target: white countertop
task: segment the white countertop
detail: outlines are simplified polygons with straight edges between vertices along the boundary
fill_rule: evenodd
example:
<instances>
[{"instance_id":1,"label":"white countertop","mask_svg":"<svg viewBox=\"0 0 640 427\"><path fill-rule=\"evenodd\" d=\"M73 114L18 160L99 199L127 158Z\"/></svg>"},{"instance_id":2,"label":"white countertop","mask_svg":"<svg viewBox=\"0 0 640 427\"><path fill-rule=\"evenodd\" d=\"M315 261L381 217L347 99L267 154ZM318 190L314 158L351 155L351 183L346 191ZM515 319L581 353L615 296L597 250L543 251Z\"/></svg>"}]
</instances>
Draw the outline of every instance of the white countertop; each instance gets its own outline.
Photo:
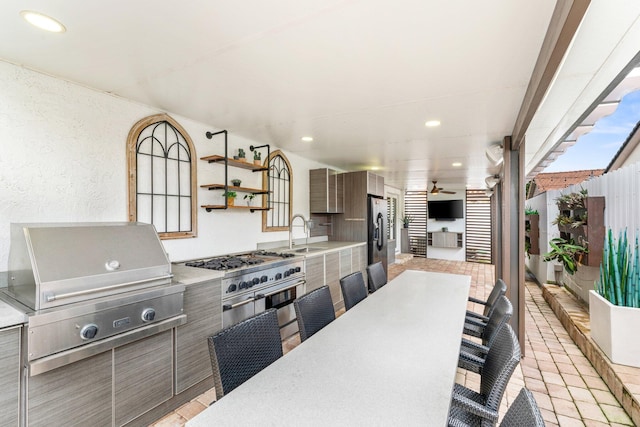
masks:
<instances>
[{"instance_id":1,"label":"white countertop","mask_svg":"<svg viewBox=\"0 0 640 427\"><path fill-rule=\"evenodd\" d=\"M225 271L210 270L205 268L188 267L181 263L171 264L172 275L174 275L173 280L174 281L185 285L223 278L225 274Z\"/></svg>"},{"instance_id":2,"label":"white countertop","mask_svg":"<svg viewBox=\"0 0 640 427\"><path fill-rule=\"evenodd\" d=\"M4 301L0 300L0 329L21 324L26 323L27 321L27 316L22 312L13 307Z\"/></svg>"},{"instance_id":3,"label":"white countertop","mask_svg":"<svg viewBox=\"0 0 640 427\"><path fill-rule=\"evenodd\" d=\"M408 270L403 273L277 361L188 422L187 427L260 425L267 426L341 425L356 426L395 425L446 425L449 404L456 371L470 281L468 276Z\"/></svg>"}]
</instances>

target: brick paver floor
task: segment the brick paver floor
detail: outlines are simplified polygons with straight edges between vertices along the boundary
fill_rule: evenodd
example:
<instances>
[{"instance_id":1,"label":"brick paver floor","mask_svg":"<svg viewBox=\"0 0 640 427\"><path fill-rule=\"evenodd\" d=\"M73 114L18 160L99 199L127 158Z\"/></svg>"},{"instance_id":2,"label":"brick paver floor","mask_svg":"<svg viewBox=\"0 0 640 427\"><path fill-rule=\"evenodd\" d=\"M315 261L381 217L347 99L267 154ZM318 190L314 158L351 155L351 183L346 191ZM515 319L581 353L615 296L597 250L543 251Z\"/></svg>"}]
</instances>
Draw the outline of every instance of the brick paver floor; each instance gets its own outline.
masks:
<instances>
[{"instance_id":1,"label":"brick paver floor","mask_svg":"<svg viewBox=\"0 0 640 427\"><path fill-rule=\"evenodd\" d=\"M548 427L557 426L567 427L572 426L634 426L632 421L589 362L572 340L542 296L542 292L536 283L527 281L525 292L525 329L526 333L525 354L510 381L501 406L501 413L505 412L522 387L526 385L533 393ZM402 264L389 265L389 280L408 269L442 272L472 276L471 296L484 300L491 290L495 282L494 269L491 265L441 260L414 258ZM211 390L154 423L153 427L179 427L202 410L213 400L215 393ZM480 382L479 375L459 369L456 381L477 390ZM285 352L299 344L299 340L294 339L283 344ZM483 307L469 303L469 309L481 312Z\"/></svg>"}]
</instances>

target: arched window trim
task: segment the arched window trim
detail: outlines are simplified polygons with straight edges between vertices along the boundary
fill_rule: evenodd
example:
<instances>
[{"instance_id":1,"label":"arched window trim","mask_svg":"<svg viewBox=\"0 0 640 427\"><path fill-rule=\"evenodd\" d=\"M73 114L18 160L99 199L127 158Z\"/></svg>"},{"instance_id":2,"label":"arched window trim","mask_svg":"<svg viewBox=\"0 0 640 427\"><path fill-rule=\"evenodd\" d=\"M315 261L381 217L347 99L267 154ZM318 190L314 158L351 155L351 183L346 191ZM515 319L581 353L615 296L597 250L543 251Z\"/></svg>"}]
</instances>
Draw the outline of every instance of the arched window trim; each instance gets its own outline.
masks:
<instances>
[{"instance_id":1,"label":"arched window trim","mask_svg":"<svg viewBox=\"0 0 640 427\"><path fill-rule=\"evenodd\" d=\"M284 153L280 150L271 151L269 158L265 160L265 166L270 169L273 158L279 157L283 160L287 167L290 179L289 180L289 200L287 222L285 226L268 226L267 222L268 216L272 213L271 210L263 211L262 214L262 231L264 232L287 231L292 212L293 198L293 171L290 162ZM263 174L263 189L269 189L268 179L270 178L266 171ZM277 202L275 199L276 193L273 188L270 188L271 192L268 200L272 205L270 207Z\"/></svg>"},{"instance_id":2,"label":"arched window trim","mask_svg":"<svg viewBox=\"0 0 640 427\"><path fill-rule=\"evenodd\" d=\"M127 140L128 180L128 220L133 222L137 221L137 146L139 135L149 126L163 122L167 122L177 130L185 141L188 146L190 153L191 184L190 188L191 196L191 231L167 232L159 232L158 234L161 239L168 239L191 238L197 236L197 169L195 160L196 156L195 147L191 138L184 128L176 121L168 115L163 113L144 118L137 122L131 129L128 135Z\"/></svg>"}]
</instances>

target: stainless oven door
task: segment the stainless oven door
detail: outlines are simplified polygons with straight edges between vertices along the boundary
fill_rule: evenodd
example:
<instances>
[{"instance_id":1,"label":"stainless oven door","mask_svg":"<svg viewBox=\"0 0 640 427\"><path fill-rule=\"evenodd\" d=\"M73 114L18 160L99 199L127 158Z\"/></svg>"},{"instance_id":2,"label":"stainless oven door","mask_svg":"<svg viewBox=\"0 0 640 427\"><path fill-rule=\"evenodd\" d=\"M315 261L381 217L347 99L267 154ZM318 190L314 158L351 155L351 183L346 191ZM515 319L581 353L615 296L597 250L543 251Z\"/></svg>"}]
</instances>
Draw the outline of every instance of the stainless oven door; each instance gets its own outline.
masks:
<instances>
[{"instance_id":1,"label":"stainless oven door","mask_svg":"<svg viewBox=\"0 0 640 427\"><path fill-rule=\"evenodd\" d=\"M305 291L305 280L298 279L267 288L259 292L256 296L255 309L257 313L270 308L277 308L278 321L280 328L281 337L283 340L293 335L298 332L298 327L293 302L298 296L302 296Z\"/></svg>"},{"instance_id":2,"label":"stainless oven door","mask_svg":"<svg viewBox=\"0 0 640 427\"><path fill-rule=\"evenodd\" d=\"M223 301L223 327L227 327L235 324L252 316L256 313L254 293L249 293L227 299Z\"/></svg>"}]
</instances>

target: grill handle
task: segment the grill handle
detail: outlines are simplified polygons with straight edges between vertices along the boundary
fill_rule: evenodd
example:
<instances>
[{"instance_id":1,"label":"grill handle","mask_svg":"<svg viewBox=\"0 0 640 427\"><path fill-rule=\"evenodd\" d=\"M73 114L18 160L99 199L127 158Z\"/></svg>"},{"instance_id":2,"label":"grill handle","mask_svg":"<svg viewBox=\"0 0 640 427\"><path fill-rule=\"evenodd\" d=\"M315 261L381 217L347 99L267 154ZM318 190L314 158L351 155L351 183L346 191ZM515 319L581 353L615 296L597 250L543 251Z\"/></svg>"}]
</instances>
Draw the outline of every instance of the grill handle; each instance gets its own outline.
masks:
<instances>
[{"instance_id":1,"label":"grill handle","mask_svg":"<svg viewBox=\"0 0 640 427\"><path fill-rule=\"evenodd\" d=\"M171 279L173 276L173 274L169 274L164 276L123 283L118 284L99 288L89 289L72 292L65 293L61 294L49 294L45 296L46 302L52 302L57 300L75 297L104 291L108 291L112 290L146 283L158 280L167 279Z\"/></svg>"}]
</instances>

